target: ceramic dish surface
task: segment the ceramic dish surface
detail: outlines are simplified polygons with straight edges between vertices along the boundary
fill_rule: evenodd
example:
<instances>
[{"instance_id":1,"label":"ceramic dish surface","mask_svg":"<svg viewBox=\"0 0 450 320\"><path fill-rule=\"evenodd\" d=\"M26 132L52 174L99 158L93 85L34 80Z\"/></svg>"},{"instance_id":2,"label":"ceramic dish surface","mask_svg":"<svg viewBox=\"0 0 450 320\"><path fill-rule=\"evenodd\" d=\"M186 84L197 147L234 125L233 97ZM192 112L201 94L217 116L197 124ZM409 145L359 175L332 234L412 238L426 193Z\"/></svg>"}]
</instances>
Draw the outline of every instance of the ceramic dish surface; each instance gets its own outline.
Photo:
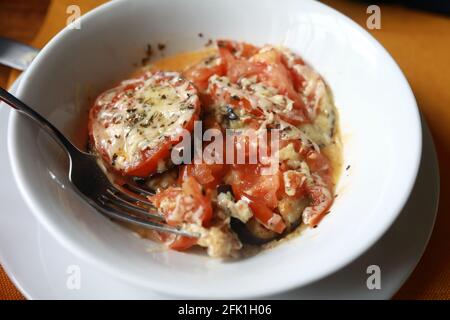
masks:
<instances>
[{"instance_id":1,"label":"ceramic dish surface","mask_svg":"<svg viewBox=\"0 0 450 320\"><path fill-rule=\"evenodd\" d=\"M200 255L163 250L160 245L137 237L131 232L98 214L78 197L67 180L68 162L64 154L55 143L27 119L15 113L11 113L8 136L8 147L14 175L22 195L35 216L62 245L90 263L125 281L162 292L187 297L252 297L266 295L306 285L339 270L370 248L389 228L401 211L413 187L420 160L422 143L420 119L415 99L403 74L388 53L369 34L343 15L324 5L313 1L285 1L281 7L276 1L192 1L188 4L180 0L168 1L112 1L83 16L80 29L63 29L40 53L22 79L17 95L44 115L82 148L86 140L80 139L90 102L98 94L128 76L142 59L144 49L148 43L166 43L166 55L197 49L203 45L206 39L228 38L257 44L281 44L297 52L321 74L332 90L338 111L343 145L343 166L351 166L341 178L336 188L337 197L330 211L317 228L309 229L293 239L250 258L227 262Z\"/></svg>"}]
</instances>

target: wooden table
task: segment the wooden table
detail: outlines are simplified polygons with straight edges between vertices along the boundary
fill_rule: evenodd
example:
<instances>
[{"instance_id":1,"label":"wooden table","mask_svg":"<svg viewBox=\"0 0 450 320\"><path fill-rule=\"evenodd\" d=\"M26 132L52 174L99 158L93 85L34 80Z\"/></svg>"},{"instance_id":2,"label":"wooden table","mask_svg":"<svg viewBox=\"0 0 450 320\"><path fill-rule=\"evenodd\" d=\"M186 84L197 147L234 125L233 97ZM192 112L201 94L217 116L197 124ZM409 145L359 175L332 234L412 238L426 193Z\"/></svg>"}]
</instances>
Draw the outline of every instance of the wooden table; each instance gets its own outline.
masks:
<instances>
[{"instance_id":1,"label":"wooden table","mask_svg":"<svg viewBox=\"0 0 450 320\"><path fill-rule=\"evenodd\" d=\"M0 36L6 37L30 44L37 33L46 15L48 5L50 0L0 0ZM14 287L7 277L0 265L0 299L4 298L17 299L23 299L23 297ZM10 68L0 65L0 86L5 87L10 73Z\"/></svg>"},{"instance_id":2,"label":"wooden table","mask_svg":"<svg viewBox=\"0 0 450 320\"><path fill-rule=\"evenodd\" d=\"M39 29L45 17L48 5L50 0L17 0L13 1L9 0L0 0L0 36L11 38L28 44L33 40ZM0 65L0 86L5 86L10 72L9 68Z\"/></svg>"},{"instance_id":3,"label":"wooden table","mask_svg":"<svg viewBox=\"0 0 450 320\"><path fill-rule=\"evenodd\" d=\"M405 299L450 299L450 227L450 154L450 19L446 17L407 9L398 6L382 5L382 29L370 31L387 49L400 65L411 85L419 105L431 129L438 152L441 175L441 198L436 226L428 247L421 261L411 277L395 297ZM6 36L29 44L35 36L44 19L49 2L49 0L0 0L0 36ZM366 5L344 0L323 0L328 4L342 12L364 27L367 18ZM22 298L20 294L11 283L7 283L6 276L0 266L0 298ZM8 68L0 66L0 85L5 86L10 72ZM71 1L77 3L88 0Z\"/></svg>"}]
</instances>

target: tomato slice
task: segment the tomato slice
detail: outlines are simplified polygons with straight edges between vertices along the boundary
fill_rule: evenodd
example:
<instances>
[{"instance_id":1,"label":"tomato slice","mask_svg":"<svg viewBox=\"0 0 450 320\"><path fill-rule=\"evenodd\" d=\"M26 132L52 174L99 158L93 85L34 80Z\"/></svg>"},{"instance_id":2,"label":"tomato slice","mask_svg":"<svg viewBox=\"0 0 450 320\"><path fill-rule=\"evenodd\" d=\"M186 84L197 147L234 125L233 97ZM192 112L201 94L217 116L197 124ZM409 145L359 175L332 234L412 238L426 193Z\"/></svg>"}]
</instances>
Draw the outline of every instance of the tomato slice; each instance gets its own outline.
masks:
<instances>
[{"instance_id":1,"label":"tomato slice","mask_svg":"<svg viewBox=\"0 0 450 320\"><path fill-rule=\"evenodd\" d=\"M278 114L281 119L295 126L297 126L308 122L309 121L304 111L300 109L292 109L292 110Z\"/></svg>"},{"instance_id":2,"label":"tomato slice","mask_svg":"<svg viewBox=\"0 0 450 320\"><path fill-rule=\"evenodd\" d=\"M277 192L280 185L279 173L272 175L268 175L262 176L258 165L235 165L227 180L231 184L234 195L237 200L243 199L248 202L250 208L251 208L256 219L266 227L278 233L282 233L286 226L280 216L272 211L278 206Z\"/></svg>"},{"instance_id":3,"label":"tomato slice","mask_svg":"<svg viewBox=\"0 0 450 320\"><path fill-rule=\"evenodd\" d=\"M257 198L268 207L272 209L276 208L277 204L277 198L276 193L280 186L279 172L272 175L261 175L261 171L262 167L258 164L254 165L250 164L245 164L241 165L234 165L230 176L232 181L233 189L236 189L238 194L247 194Z\"/></svg>"},{"instance_id":4,"label":"tomato slice","mask_svg":"<svg viewBox=\"0 0 450 320\"><path fill-rule=\"evenodd\" d=\"M311 205L304 209L303 214L303 221L307 224L311 226L316 226L322 219L327 213L332 204L333 200L332 194L330 189L320 183L316 183L310 186L307 186L307 191L311 200Z\"/></svg>"},{"instance_id":5,"label":"tomato slice","mask_svg":"<svg viewBox=\"0 0 450 320\"><path fill-rule=\"evenodd\" d=\"M183 165L180 169L179 180L180 178L180 183L187 180L189 177L193 177L202 185L208 189L213 189L217 187L221 182L223 176L224 176L226 168L224 164L210 164L203 163L199 164L193 164Z\"/></svg>"},{"instance_id":6,"label":"tomato slice","mask_svg":"<svg viewBox=\"0 0 450 320\"><path fill-rule=\"evenodd\" d=\"M176 236L178 237L174 241L169 244L169 248L174 249L172 250L182 251L186 250L196 244L198 240L196 238L192 238L183 236Z\"/></svg>"},{"instance_id":7,"label":"tomato slice","mask_svg":"<svg viewBox=\"0 0 450 320\"><path fill-rule=\"evenodd\" d=\"M249 200L249 206L252 210L255 216L255 218L267 228L277 233L281 234L285 230L286 226L283 220L280 215L275 213L270 209L257 201L259 200L251 196L245 195L240 198Z\"/></svg>"},{"instance_id":8,"label":"tomato slice","mask_svg":"<svg viewBox=\"0 0 450 320\"><path fill-rule=\"evenodd\" d=\"M302 116L301 121L305 123L308 119L306 113L306 108L305 103L301 100L299 92L295 90L295 85L292 73L286 66L281 52L272 47L267 50L262 50L256 55L252 57L252 61L260 63L266 66L263 72L259 76L260 81L262 81L273 87L278 89L281 94L287 95L290 99L294 101L294 109L297 109L297 114Z\"/></svg>"},{"instance_id":9,"label":"tomato slice","mask_svg":"<svg viewBox=\"0 0 450 320\"><path fill-rule=\"evenodd\" d=\"M300 97L299 91L296 88L300 89L300 85L303 83L297 74L287 67L285 58L280 51L272 47L264 47L261 51L258 47L246 48L245 45L230 41L218 41L219 51L221 57L226 68L226 74L232 83L236 83L240 78L245 77L257 76L258 81L262 82L274 88L278 89L280 93L285 95L293 101L293 110L286 112L280 113L282 119L294 125L298 125L309 121L304 101Z\"/></svg>"},{"instance_id":10,"label":"tomato slice","mask_svg":"<svg viewBox=\"0 0 450 320\"><path fill-rule=\"evenodd\" d=\"M147 72L142 77L124 81L118 86L105 92L98 97L89 114L89 130L90 140L93 146L102 158L107 168L124 176L134 176L145 177L163 168L170 155L170 148L181 140L180 127L189 131L193 130L194 122L199 117L200 109L200 102L197 91L191 83L180 77L180 74L171 72Z\"/></svg>"},{"instance_id":11,"label":"tomato slice","mask_svg":"<svg viewBox=\"0 0 450 320\"><path fill-rule=\"evenodd\" d=\"M259 51L259 48L253 45L249 44L245 42L241 42L229 40L224 40L222 39L217 41L217 45L220 51L221 50L226 50L235 56L237 56L241 58L249 58L255 54Z\"/></svg>"},{"instance_id":12,"label":"tomato slice","mask_svg":"<svg viewBox=\"0 0 450 320\"><path fill-rule=\"evenodd\" d=\"M160 232L157 234L160 241L164 243L171 249L179 251L184 251L197 244L198 240L197 238L193 237L189 237Z\"/></svg>"},{"instance_id":13,"label":"tomato slice","mask_svg":"<svg viewBox=\"0 0 450 320\"><path fill-rule=\"evenodd\" d=\"M203 188L196 179L192 177L187 177L181 187L170 187L157 193L156 195L149 197L149 199L159 210L165 217L166 221L169 225L178 226L183 223L194 223L204 226L208 225L212 217L212 208L211 201L207 194L203 194Z\"/></svg>"},{"instance_id":14,"label":"tomato slice","mask_svg":"<svg viewBox=\"0 0 450 320\"><path fill-rule=\"evenodd\" d=\"M230 78L231 82L235 83L242 77L248 77L259 74L264 71L264 66L260 64L252 62L248 60L249 57L257 52L259 48L253 47L248 47L249 45L234 42L230 41L219 40L218 42L219 52L224 64L226 68L226 75ZM239 52L239 57L235 56Z\"/></svg>"},{"instance_id":15,"label":"tomato slice","mask_svg":"<svg viewBox=\"0 0 450 320\"><path fill-rule=\"evenodd\" d=\"M216 75L221 76L225 74L225 67L222 61L221 61L216 57L211 57L198 64L194 65L183 72L183 76L187 79L191 81L200 92L204 92L208 87L208 81L211 76Z\"/></svg>"},{"instance_id":16,"label":"tomato slice","mask_svg":"<svg viewBox=\"0 0 450 320\"><path fill-rule=\"evenodd\" d=\"M322 153L318 152L314 150L309 150L306 155L306 162L312 172L319 174L328 189L332 190L332 173L330 160Z\"/></svg>"}]
</instances>

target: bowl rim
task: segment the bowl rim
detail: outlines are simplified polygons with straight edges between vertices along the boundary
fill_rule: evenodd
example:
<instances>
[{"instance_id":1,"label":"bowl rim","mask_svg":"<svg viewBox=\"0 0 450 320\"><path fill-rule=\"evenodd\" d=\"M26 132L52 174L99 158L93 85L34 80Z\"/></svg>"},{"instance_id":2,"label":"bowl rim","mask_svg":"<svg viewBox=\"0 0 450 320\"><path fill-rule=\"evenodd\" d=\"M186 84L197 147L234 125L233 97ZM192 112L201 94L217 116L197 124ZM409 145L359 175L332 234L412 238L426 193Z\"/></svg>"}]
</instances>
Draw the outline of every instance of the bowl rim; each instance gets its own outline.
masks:
<instances>
[{"instance_id":1,"label":"bowl rim","mask_svg":"<svg viewBox=\"0 0 450 320\"><path fill-rule=\"evenodd\" d=\"M411 169L404 182L403 192L393 202L391 213L371 233L366 235L365 241L355 245L352 251L335 263L329 266L323 271L310 276L307 280L291 279L277 284L273 282L262 287L246 288L233 292L232 297L239 298L262 297L305 286L328 276L344 267L353 261L377 242L390 227L397 218L408 199L417 177L422 151L422 130L419 109L410 85L398 65L389 53L371 34L348 17L336 10L322 3L308 0L312 3L327 10L332 14L348 23L365 37L378 50L384 53L394 69L399 81L403 81L411 102L411 111L414 115L414 133L417 138L411 146L414 150L415 159L410 159ZM183 296L200 298L205 296L204 292L177 285L173 285L156 281L144 281L140 277L113 266L106 261L99 258L91 251L78 243L72 238L65 236L47 215L40 204L41 200L35 196L32 188L27 183L25 169L20 166L19 145L15 143L15 129L17 125L18 113L11 112L8 124L8 152L14 178L21 194L30 210L40 223L66 248L82 259L117 278L130 282L134 284L177 296ZM71 30L67 26L53 37L40 52L22 76L17 93L18 98L22 95L27 80L37 67L42 59L58 42L63 41ZM81 23L92 18L106 10L121 5L128 0L119 0L105 3L93 9L81 17ZM230 297L227 292L220 293L216 291L208 292L208 296L213 298Z\"/></svg>"}]
</instances>

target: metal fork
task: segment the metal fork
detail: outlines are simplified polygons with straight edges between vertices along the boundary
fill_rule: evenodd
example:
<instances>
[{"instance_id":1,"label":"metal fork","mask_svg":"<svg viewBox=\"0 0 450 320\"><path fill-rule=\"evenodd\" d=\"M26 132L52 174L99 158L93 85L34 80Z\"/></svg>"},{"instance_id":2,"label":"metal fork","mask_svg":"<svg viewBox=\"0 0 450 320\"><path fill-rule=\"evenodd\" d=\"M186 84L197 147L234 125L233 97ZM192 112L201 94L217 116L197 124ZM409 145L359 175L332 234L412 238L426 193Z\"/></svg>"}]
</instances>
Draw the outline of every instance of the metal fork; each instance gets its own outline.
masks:
<instances>
[{"instance_id":1,"label":"metal fork","mask_svg":"<svg viewBox=\"0 0 450 320\"><path fill-rule=\"evenodd\" d=\"M98 211L108 217L157 231L166 232L189 237L197 237L198 235L168 225L164 223L164 218L146 198L147 194L151 196L152 192L134 183L128 183L123 186L113 184L100 167L97 162L98 161L95 155L81 151L76 147L54 126L42 116L24 103L0 87L0 100L32 119L53 138L66 152L70 160L69 175L69 180L77 193L93 207Z\"/></svg>"},{"instance_id":2,"label":"metal fork","mask_svg":"<svg viewBox=\"0 0 450 320\"><path fill-rule=\"evenodd\" d=\"M25 70L29 65L39 51L32 47L16 41L2 37L0 37L0 64L1 64L20 70Z\"/></svg>"}]
</instances>

